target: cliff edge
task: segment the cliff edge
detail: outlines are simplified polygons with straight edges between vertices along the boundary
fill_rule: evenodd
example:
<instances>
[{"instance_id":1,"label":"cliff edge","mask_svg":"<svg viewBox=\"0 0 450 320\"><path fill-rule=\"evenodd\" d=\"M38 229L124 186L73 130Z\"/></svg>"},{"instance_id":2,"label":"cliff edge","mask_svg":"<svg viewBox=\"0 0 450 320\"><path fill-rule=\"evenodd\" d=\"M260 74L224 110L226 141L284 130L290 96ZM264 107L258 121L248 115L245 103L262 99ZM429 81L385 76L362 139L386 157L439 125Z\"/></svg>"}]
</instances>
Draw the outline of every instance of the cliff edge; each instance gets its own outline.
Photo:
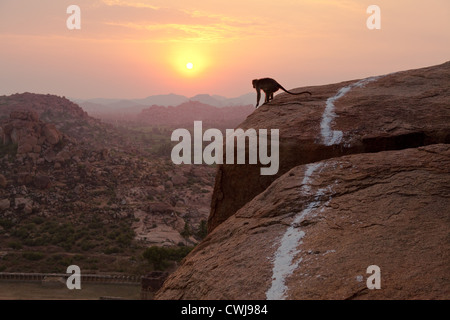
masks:
<instances>
[{"instance_id":1,"label":"cliff edge","mask_svg":"<svg viewBox=\"0 0 450 320\"><path fill-rule=\"evenodd\" d=\"M441 65L323 86L298 88L298 92L307 90L313 93L312 97L296 96L283 93L278 95L268 104L261 106L238 127L246 130L250 128L279 129L280 141L280 166L277 176L261 176L259 165L220 165L217 171L208 228L211 231L254 197L263 191L276 179L295 166L350 154L396 150L433 144L450 142L450 62Z\"/></svg>"}]
</instances>

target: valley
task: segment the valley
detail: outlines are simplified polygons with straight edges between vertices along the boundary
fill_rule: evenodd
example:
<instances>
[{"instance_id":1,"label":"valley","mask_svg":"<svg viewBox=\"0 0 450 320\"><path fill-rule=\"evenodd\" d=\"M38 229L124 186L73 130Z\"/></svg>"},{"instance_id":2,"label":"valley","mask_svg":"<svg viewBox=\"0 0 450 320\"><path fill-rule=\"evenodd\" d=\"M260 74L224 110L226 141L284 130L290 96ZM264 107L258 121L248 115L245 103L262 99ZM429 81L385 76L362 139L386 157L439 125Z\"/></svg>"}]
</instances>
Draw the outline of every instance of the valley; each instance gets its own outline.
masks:
<instances>
[{"instance_id":1,"label":"valley","mask_svg":"<svg viewBox=\"0 0 450 320\"><path fill-rule=\"evenodd\" d=\"M169 157L173 144L170 140L171 133L180 123L174 122L169 111L166 118L158 112L158 121L149 110L140 121L123 117L119 120L97 119L90 116L77 105L63 97L25 93L0 97L0 272L64 272L68 265L77 264L86 273L117 273L142 275L154 269L154 265L143 257L143 251L152 246L171 248L186 248L186 253L206 235L206 228L216 167L212 165L174 165ZM196 102L185 111L207 120L198 109L207 109L210 114L217 108ZM233 118L226 124L237 125L250 108L245 108L239 119ZM173 270L182 256L178 255L166 267Z\"/></svg>"}]
</instances>

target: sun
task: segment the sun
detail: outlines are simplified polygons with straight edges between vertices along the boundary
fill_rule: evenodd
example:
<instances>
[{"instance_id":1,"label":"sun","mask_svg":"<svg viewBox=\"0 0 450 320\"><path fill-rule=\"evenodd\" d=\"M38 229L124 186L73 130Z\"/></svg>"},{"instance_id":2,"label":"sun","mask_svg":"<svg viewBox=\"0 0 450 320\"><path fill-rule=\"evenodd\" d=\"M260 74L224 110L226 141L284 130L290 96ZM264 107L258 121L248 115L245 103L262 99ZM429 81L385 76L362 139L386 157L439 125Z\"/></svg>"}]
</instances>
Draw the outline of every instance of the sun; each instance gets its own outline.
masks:
<instances>
[{"instance_id":1,"label":"sun","mask_svg":"<svg viewBox=\"0 0 450 320\"><path fill-rule=\"evenodd\" d=\"M194 66L193 63L189 62L186 64L186 68L191 70L191 68L192 70Z\"/></svg>"}]
</instances>

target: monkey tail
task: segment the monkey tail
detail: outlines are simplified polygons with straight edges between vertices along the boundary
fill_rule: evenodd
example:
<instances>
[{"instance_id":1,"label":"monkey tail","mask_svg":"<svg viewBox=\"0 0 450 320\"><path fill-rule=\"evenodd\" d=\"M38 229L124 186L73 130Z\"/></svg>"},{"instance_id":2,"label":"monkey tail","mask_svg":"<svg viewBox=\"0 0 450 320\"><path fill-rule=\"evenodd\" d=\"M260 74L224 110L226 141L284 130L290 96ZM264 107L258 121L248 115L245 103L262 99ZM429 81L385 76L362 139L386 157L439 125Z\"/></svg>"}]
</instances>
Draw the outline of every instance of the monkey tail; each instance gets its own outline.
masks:
<instances>
[{"instance_id":1,"label":"monkey tail","mask_svg":"<svg viewBox=\"0 0 450 320\"><path fill-rule=\"evenodd\" d=\"M312 95L312 93L308 91L302 91L304 92L296 93L290 93L294 95L299 95L307 93L307 94Z\"/></svg>"},{"instance_id":2,"label":"monkey tail","mask_svg":"<svg viewBox=\"0 0 450 320\"><path fill-rule=\"evenodd\" d=\"M307 91L305 91L298 93L294 93L287 90L285 88L280 85L279 84L280 89L281 89L287 93L294 95L299 95L307 93L307 94L312 95L311 92Z\"/></svg>"}]
</instances>

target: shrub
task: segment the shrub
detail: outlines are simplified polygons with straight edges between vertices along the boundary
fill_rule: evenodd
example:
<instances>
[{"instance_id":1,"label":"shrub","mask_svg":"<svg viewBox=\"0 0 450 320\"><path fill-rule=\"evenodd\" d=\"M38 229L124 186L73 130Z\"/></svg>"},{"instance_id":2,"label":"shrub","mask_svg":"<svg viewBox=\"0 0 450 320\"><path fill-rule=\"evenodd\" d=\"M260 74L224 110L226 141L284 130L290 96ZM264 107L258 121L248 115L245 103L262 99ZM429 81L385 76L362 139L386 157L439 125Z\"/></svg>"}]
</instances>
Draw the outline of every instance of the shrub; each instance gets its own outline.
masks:
<instances>
[{"instance_id":1,"label":"shrub","mask_svg":"<svg viewBox=\"0 0 450 320\"><path fill-rule=\"evenodd\" d=\"M55 254L51 256L50 255L49 260L55 263L61 262L63 260L63 256L60 254Z\"/></svg>"},{"instance_id":2,"label":"shrub","mask_svg":"<svg viewBox=\"0 0 450 320\"><path fill-rule=\"evenodd\" d=\"M15 156L17 153L18 145L13 143L7 144L0 143L0 158L5 157L3 156L8 155Z\"/></svg>"},{"instance_id":3,"label":"shrub","mask_svg":"<svg viewBox=\"0 0 450 320\"><path fill-rule=\"evenodd\" d=\"M105 254L109 254L120 253L121 251L121 249L117 247L109 247L105 249L104 252Z\"/></svg>"},{"instance_id":4,"label":"shrub","mask_svg":"<svg viewBox=\"0 0 450 320\"><path fill-rule=\"evenodd\" d=\"M58 230L58 223L57 223L54 221L48 221L46 222L45 222L42 228L42 232L48 232L50 234L55 234Z\"/></svg>"},{"instance_id":5,"label":"shrub","mask_svg":"<svg viewBox=\"0 0 450 320\"><path fill-rule=\"evenodd\" d=\"M42 224L45 220L44 218L37 216L32 218L32 222L38 225Z\"/></svg>"},{"instance_id":6,"label":"shrub","mask_svg":"<svg viewBox=\"0 0 450 320\"><path fill-rule=\"evenodd\" d=\"M13 222L11 220L3 218L0 218L0 226L1 226L5 229L9 229L13 226Z\"/></svg>"},{"instance_id":7,"label":"shrub","mask_svg":"<svg viewBox=\"0 0 450 320\"><path fill-rule=\"evenodd\" d=\"M112 231L107 234L107 238L111 239L112 240L116 239L119 235L121 233L117 230L113 230L115 231Z\"/></svg>"},{"instance_id":8,"label":"shrub","mask_svg":"<svg viewBox=\"0 0 450 320\"><path fill-rule=\"evenodd\" d=\"M187 222L185 222L185 225L183 231L180 233L182 237L187 238L192 234L189 226Z\"/></svg>"},{"instance_id":9,"label":"shrub","mask_svg":"<svg viewBox=\"0 0 450 320\"><path fill-rule=\"evenodd\" d=\"M154 153L157 156L165 157L169 156L170 157L172 149L173 148L171 143L169 142L162 142L156 149Z\"/></svg>"},{"instance_id":10,"label":"shrub","mask_svg":"<svg viewBox=\"0 0 450 320\"><path fill-rule=\"evenodd\" d=\"M197 235L200 239L204 239L206 237L207 233L207 224L206 220L201 220L199 227L199 229L197 233Z\"/></svg>"},{"instance_id":11,"label":"shrub","mask_svg":"<svg viewBox=\"0 0 450 320\"><path fill-rule=\"evenodd\" d=\"M171 260L176 261L180 261L190 253L193 249L193 247L183 246L179 246L181 247L173 248L168 248L168 258Z\"/></svg>"},{"instance_id":12,"label":"shrub","mask_svg":"<svg viewBox=\"0 0 450 320\"><path fill-rule=\"evenodd\" d=\"M83 240L81 243L81 248L83 251L87 251L95 247L96 245L92 242L88 240Z\"/></svg>"},{"instance_id":13,"label":"shrub","mask_svg":"<svg viewBox=\"0 0 450 320\"><path fill-rule=\"evenodd\" d=\"M28 230L25 227L21 226L23 227L16 228L12 233L12 235L17 237L23 240L28 238L29 234Z\"/></svg>"},{"instance_id":14,"label":"shrub","mask_svg":"<svg viewBox=\"0 0 450 320\"><path fill-rule=\"evenodd\" d=\"M168 257L167 249L161 247L153 246L146 249L143 254L143 257L149 261L153 266L155 270L164 270L168 265L167 259Z\"/></svg>"},{"instance_id":15,"label":"shrub","mask_svg":"<svg viewBox=\"0 0 450 320\"><path fill-rule=\"evenodd\" d=\"M116 241L119 245L124 246L129 246L131 243L133 237L130 234L126 233L121 233L116 239Z\"/></svg>"},{"instance_id":16,"label":"shrub","mask_svg":"<svg viewBox=\"0 0 450 320\"><path fill-rule=\"evenodd\" d=\"M153 266L155 270L163 270L167 268L169 264L169 261L181 261L194 247L186 247L188 246L169 248L153 246L146 249L143 254L143 257L149 261Z\"/></svg>"},{"instance_id":17,"label":"shrub","mask_svg":"<svg viewBox=\"0 0 450 320\"><path fill-rule=\"evenodd\" d=\"M44 254L40 252L26 252L21 255L25 258L25 259L33 261L42 260L40 259L44 258Z\"/></svg>"},{"instance_id":18,"label":"shrub","mask_svg":"<svg viewBox=\"0 0 450 320\"><path fill-rule=\"evenodd\" d=\"M8 246L13 249L16 250L22 249L22 244L20 242L16 241L12 241L8 243Z\"/></svg>"},{"instance_id":19,"label":"shrub","mask_svg":"<svg viewBox=\"0 0 450 320\"><path fill-rule=\"evenodd\" d=\"M94 221L90 223L89 222L88 228L91 229L97 230L98 229L102 229L103 225L101 221Z\"/></svg>"}]
</instances>

